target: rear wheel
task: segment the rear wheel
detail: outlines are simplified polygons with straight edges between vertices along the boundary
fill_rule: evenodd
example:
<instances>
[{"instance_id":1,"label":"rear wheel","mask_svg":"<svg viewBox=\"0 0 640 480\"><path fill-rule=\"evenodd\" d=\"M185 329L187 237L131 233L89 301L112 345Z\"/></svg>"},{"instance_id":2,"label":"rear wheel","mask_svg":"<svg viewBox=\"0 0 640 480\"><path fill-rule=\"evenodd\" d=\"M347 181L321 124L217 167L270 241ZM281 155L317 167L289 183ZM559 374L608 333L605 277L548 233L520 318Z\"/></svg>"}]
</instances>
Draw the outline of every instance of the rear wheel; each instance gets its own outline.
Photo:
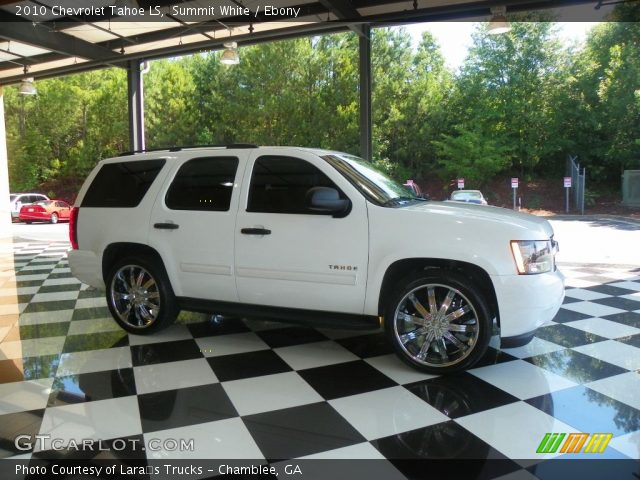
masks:
<instances>
[{"instance_id":1,"label":"rear wheel","mask_svg":"<svg viewBox=\"0 0 640 480\"><path fill-rule=\"evenodd\" d=\"M146 257L140 258L127 257L117 262L112 268L107 278L106 284L107 288L106 297L108 306L116 322L127 331L138 334L144 334L163 329L170 325L175 319L179 311L174 294L164 268L154 260Z\"/></svg>"},{"instance_id":2,"label":"rear wheel","mask_svg":"<svg viewBox=\"0 0 640 480\"><path fill-rule=\"evenodd\" d=\"M54 212L51 216L50 219L50 223L53 224L57 224L59 219L58 214Z\"/></svg>"},{"instance_id":3,"label":"rear wheel","mask_svg":"<svg viewBox=\"0 0 640 480\"><path fill-rule=\"evenodd\" d=\"M479 360L485 353L491 337L492 321L484 298L470 281L458 273L441 270L427 270L407 277L401 282L399 287L390 297L384 312L386 333L400 358L413 367L425 372L439 374L457 372L469 368Z\"/></svg>"}]
</instances>

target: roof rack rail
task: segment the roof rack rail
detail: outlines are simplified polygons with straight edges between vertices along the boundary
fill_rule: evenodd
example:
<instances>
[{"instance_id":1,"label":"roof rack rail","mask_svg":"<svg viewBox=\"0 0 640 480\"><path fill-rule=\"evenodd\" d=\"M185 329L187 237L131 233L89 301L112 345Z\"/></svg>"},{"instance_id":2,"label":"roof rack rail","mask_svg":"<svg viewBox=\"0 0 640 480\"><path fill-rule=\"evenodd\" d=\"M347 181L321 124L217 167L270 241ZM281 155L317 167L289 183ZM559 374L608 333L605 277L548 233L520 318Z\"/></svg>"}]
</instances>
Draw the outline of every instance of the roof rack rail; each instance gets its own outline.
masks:
<instances>
[{"instance_id":1,"label":"roof rack rail","mask_svg":"<svg viewBox=\"0 0 640 480\"><path fill-rule=\"evenodd\" d=\"M208 148L216 148L239 149L258 148L258 145L252 144L236 143L238 144L214 144L192 145L171 147L167 147L148 149L136 150L123 152L117 155L120 157L124 156L128 156L140 153L145 153L161 151L175 152L180 151L185 149Z\"/></svg>"}]
</instances>

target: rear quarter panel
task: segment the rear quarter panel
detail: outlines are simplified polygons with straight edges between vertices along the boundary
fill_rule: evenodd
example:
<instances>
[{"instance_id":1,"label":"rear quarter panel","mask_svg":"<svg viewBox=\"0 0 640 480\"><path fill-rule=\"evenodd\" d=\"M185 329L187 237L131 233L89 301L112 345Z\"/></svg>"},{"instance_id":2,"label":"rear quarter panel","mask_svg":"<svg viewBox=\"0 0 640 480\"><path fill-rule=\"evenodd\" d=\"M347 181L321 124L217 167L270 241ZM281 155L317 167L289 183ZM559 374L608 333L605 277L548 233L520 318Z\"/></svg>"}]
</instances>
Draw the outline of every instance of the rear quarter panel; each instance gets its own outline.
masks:
<instances>
[{"instance_id":1,"label":"rear quarter panel","mask_svg":"<svg viewBox=\"0 0 640 480\"><path fill-rule=\"evenodd\" d=\"M79 208L77 224L79 250L95 252L100 260L107 246L113 243L126 242L147 244L148 238L149 218L157 195L172 165L170 157L154 155L143 157L136 156L137 160L166 158L166 162L140 203L137 207L127 208L82 207L82 201L95 176L103 164L123 162L123 159L111 159L101 162L91 173L83 185L78 195L74 206Z\"/></svg>"}]
</instances>

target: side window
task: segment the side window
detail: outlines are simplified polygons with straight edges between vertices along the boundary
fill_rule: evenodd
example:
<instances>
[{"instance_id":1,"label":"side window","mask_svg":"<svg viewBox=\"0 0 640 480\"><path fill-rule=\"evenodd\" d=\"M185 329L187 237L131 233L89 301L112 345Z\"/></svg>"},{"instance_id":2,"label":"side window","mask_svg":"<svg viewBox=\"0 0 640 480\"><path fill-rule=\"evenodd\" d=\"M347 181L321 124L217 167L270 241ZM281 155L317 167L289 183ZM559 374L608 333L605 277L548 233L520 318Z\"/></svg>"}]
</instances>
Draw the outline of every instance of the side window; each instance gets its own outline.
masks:
<instances>
[{"instance_id":1,"label":"side window","mask_svg":"<svg viewBox=\"0 0 640 480\"><path fill-rule=\"evenodd\" d=\"M193 159L188 161L180 167L167 193L165 201L168 208L175 210L213 211L228 211L230 206L236 172L239 161L237 157L207 157Z\"/></svg>"},{"instance_id":2,"label":"side window","mask_svg":"<svg viewBox=\"0 0 640 480\"><path fill-rule=\"evenodd\" d=\"M276 156L262 156L255 161L251 181L247 209L247 211L252 212L298 214L316 214L307 208L307 193L310 188L318 186L329 187L339 190L336 186L324 173L308 162L297 158ZM341 192L341 197L345 198Z\"/></svg>"},{"instance_id":3,"label":"side window","mask_svg":"<svg viewBox=\"0 0 640 480\"><path fill-rule=\"evenodd\" d=\"M141 201L165 163L164 159L151 160L129 161L118 163L110 163L103 165L95 177L83 199L81 207L96 207L129 208L136 207Z\"/></svg>"}]
</instances>

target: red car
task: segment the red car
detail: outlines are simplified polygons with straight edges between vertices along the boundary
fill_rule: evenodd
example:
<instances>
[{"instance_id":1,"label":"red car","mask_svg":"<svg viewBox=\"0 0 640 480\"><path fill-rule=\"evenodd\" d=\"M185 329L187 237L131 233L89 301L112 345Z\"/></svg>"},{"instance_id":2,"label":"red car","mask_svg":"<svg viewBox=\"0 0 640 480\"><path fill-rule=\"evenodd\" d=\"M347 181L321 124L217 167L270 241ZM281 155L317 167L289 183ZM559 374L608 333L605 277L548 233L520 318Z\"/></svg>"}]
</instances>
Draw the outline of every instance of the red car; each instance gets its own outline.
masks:
<instances>
[{"instance_id":1,"label":"red car","mask_svg":"<svg viewBox=\"0 0 640 480\"><path fill-rule=\"evenodd\" d=\"M28 204L21 207L19 214L19 218L21 222L30 223L36 221L42 222L45 221L54 224L61 220L69 220L71 206L63 200L49 200L47 201L39 201L33 204Z\"/></svg>"}]
</instances>

